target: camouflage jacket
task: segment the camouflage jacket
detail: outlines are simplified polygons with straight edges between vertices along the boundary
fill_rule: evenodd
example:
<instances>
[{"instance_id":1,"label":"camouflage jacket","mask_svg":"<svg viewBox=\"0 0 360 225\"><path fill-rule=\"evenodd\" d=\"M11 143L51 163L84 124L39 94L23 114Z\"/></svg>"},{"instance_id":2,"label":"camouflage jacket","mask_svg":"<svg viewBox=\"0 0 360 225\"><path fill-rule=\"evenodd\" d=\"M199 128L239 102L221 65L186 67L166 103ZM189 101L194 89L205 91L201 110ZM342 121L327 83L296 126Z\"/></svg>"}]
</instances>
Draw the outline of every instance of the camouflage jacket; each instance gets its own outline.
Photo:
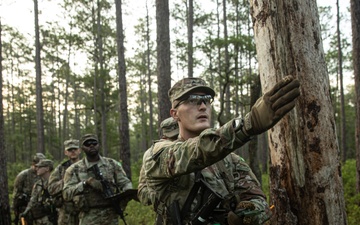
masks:
<instances>
[{"instance_id":1,"label":"camouflage jacket","mask_svg":"<svg viewBox=\"0 0 360 225\"><path fill-rule=\"evenodd\" d=\"M31 168L22 171L16 176L14 185L13 194L13 207L16 211L17 208L22 206L25 207L30 199L32 189L36 181L38 181L40 178L36 175L36 171Z\"/></svg>"},{"instance_id":2,"label":"camouflage jacket","mask_svg":"<svg viewBox=\"0 0 360 225\"><path fill-rule=\"evenodd\" d=\"M63 180L65 173L66 169L71 165L71 160L67 160L57 166L51 174L49 178L48 191L53 196L55 205L58 209L58 225L74 225L78 223L78 212L73 202L71 201L64 201L62 196L62 192L64 184Z\"/></svg>"},{"instance_id":3,"label":"camouflage jacket","mask_svg":"<svg viewBox=\"0 0 360 225\"><path fill-rule=\"evenodd\" d=\"M101 192L94 190L90 187L84 187L83 181L86 181L89 177L96 177L90 169L93 164L88 162L86 157L81 160L71 165L65 172L64 180L63 197L65 201L73 200L75 204L81 211L79 216L80 224L117 224L117 220L118 216L112 208L110 200L104 199L104 198ZM100 160L96 163L105 179L107 181L112 184L121 192L132 188L132 183L127 177L120 163L112 158L100 157Z\"/></svg>"},{"instance_id":4,"label":"camouflage jacket","mask_svg":"<svg viewBox=\"0 0 360 225\"><path fill-rule=\"evenodd\" d=\"M156 191L150 188L148 188L146 179L145 175L145 171L144 166L142 166L140 172L139 176L138 191L138 195L137 195L140 202L145 205L150 205L155 204ZM143 159L144 157L144 159L149 157L151 153L151 149L148 149L144 154ZM165 141L167 140L162 140Z\"/></svg>"},{"instance_id":5,"label":"camouflage jacket","mask_svg":"<svg viewBox=\"0 0 360 225\"><path fill-rule=\"evenodd\" d=\"M63 187L63 180L65 173L66 169L71 165L71 161L69 160L66 161L57 166L51 174L49 178L48 190L51 195L54 196L61 194Z\"/></svg>"},{"instance_id":6,"label":"camouflage jacket","mask_svg":"<svg viewBox=\"0 0 360 225\"><path fill-rule=\"evenodd\" d=\"M163 220L162 224L172 224L170 217L172 213L169 211L173 202L177 201L181 211L189 194L195 183L195 175L197 171L201 171L201 176L209 188L221 198L223 207L228 207L227 210L231 210L228 206L230 201L235 201L234 205L241 201L252 201L256 205L258 210L265 210L260 214L256 224L261 224L269 218L270 211L266 201L265 196L261 189L258 181L247 164L238 156L231 152L242 146L245 142L243 137L239 136L237 131L236 122L233 120L218 129L205 129L198 137L189 139L187 141L179 140L174 142L166 141L157 142L149 149L149 153L145 154L143 160L144 173L147 187L150 193L156 193L155 201L152 205L157 213ZM184 220L190 220L201 207L201 203L194 201L185 216L183 215ZM199 199L205 193L198 193L195 199ZM145 199L139 197L141 201Z\"/></svg>"},{"instance_id":7,"label":"camouflage jacket","mask_svg":"<svg viewBox=\"0 0 360 225\"><path fill-rule=\"evenodd\" d=\"M30 211L32 216L35 221L35 224L44 224L51 225L54 223L50 221L56 221L56 218L51 217L56 216L55 207L53 207L52 199L51 198L47 190L48 182L48 180L40 179L34 184L31 195L31 198L27 206L25 211Z\"/></svg>"}]
</instances>

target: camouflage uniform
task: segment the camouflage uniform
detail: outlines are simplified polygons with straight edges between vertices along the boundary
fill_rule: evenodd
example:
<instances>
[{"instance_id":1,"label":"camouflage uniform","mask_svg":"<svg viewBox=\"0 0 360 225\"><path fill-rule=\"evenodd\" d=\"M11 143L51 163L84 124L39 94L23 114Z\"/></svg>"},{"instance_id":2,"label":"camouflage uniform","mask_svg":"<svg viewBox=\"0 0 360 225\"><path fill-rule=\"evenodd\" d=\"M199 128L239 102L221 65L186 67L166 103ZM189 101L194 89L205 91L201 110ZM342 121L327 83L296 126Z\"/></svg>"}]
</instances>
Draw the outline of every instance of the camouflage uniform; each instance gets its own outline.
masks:
<instances>
[{"instance_id":1,"label":"camouflage uniform","mask_svg":"<svg viewBox=\"0 0 360 225\"><path fill-rule=\"evenodd\" d=\"M30 215L33 220L33 225L51 225L56 224L56 210L53 204L52 198L51 197L47 190L48 184L48 179L42 178L36 182L33 187L30 200L23 214L26 219L28 217L25 215ZM50 166L52 171L53 161L45 159L39 162L36 166Z\"/></svg>"},{"instance_id":2,"label":"camouflage uniform","mask_svg":"<svg viewBox=\"0 0 360 225\"><path fill-rule=\"evenodd\" d=\"M23 212L25 209L30 199L31 195L32 189L36 181L40 179L36 174L36 170L34 166L31 167L22 171L16 176L14 185L13 194L13 203L12 207L15 212L15 214L19 214ZM41 153L37 153L33 158L33 164L39 163L40 159L45 159L45 156Z\"/></svg>"},{"instance_id":3,"label":"camouflage uniform","mask_svg":"<svg viewBox=\"0 0 360 225\"><path fill-rule=\"evenodd\" d=\"M91 170L88 170L95 164L88 161L86 157L72 165L66 170L64 178L64 183L63 196L65 201L73 200L80 211L79 217L80 223L84 225L103 224L105 225L118 224L118 216L112 206L110 200L104 198L101 192L93 190L93 189L86 187L85 182L89 177L93 177L95 176ZM132 183L127 177L120 163L113 159L100 156L100 160L96 163L106 180L115 185L119 190L121 192L132 188Z\"/></svg>"},{"instance_id":4,"label":"camouflage uniform","mask_svg":"<svg viewBox=\"0 0 360 225\"><path fill-rule=\"evenodd\" d=\"M54 197L56 206L58 209L58 225L74 225L79 223L78 218L78 211L75 207L73 201L64 201L62 195L62 191L64 184L63 180L65 173L66 169L72 164L70 159L69 159L57 166L52 173L49 178L49 182L48 189L49 193ZM69 140L64 142L65 150L73 148L78 149L79 147L79 140Z\"/></svg>"},{"instance_id":5,"label":"camouflage uniform","mask_svg":"<svg viewBox=\"0 0 360 225\"><path fill-rule=\"evenodd\" d=\"M237 118L230 121L218 129L210 128L205 129L197 136L184 140L180 137L175 142L165 141L156 142L143 157L143 165L146 182L150 193L156 193L155 200L152 204L157 214L156 224L187 224L197 218L198 224L228 224L227 216L229 212L235 211L241 203L249 202L257 213L251 217L251 223L245 223L255 225L262 224L269 219L271 213L259 183L249 167L241 158L232 152L245 144L250 139L242 132L242 119ZM178 97L190 91L214 96L214 91L207 86L205 82L197 78L185 78L180 85ZM169 90L169 96L175 109L184 100L174 97ZM196 105L209 103L200 98ZM174 222L176 213L180 221ZM207 212L199 216L200 212Z\"/></svg>"},{"instance_id":6,"label":"camouflage uniform","mask_svg":"<svg viewBox=\"0 0 360 225\"><path fill-rule=\"evenodd\" d=\"M162 139L166 139L175 140L177 139L179 133L179 129L177 121L171 117L169 117L161 122L160 127L161 132L162 136Z\"/></svg>"},{"instance_id":7,"label":"camouflage uniform","mask_svg":"<svg viewBox=\"0 0 360 225\"><path fill-rule=\"evenodd\" d=\"M142 165L139 176L138 193L138 198L141 203L145 205L151 205L155 203L155 199L156 193L154 190L150 190L147 186L144 167ZM172 141L176 139L179 133L178 125L176 120L175 120L171 117L168 118L161 122L160 127L161 135L162 139L160 140L159 141L164 141L168 140ZM151 152L150 150L147 150L144 154L143 158L147 158Z\"/></svg>"}]
</instances>

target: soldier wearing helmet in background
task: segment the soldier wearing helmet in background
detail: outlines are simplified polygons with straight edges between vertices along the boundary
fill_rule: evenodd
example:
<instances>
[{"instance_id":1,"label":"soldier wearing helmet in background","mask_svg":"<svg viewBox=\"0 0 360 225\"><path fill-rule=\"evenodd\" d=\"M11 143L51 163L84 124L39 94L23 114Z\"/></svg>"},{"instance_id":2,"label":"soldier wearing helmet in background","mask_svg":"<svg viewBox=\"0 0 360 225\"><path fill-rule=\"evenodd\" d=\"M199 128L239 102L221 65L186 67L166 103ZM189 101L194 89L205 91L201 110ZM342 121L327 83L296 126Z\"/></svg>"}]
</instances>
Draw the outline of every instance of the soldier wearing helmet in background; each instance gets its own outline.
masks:
<instances>
[{"instance_id":1,"label":"soldier wearing helmet in background","mask_svg":"<svg viewBox=\"0 0 360 225\"><path fill-rule=\"evenodd\" d=\"M15 221L14 221L16 225L19 223L19 216L25 209L30 199L32 190L34 183L40 179L37 175L36 172L36 166L35 166L41 159L45 159L46 158L44 154L40 153L36 153L33 157L31 167L22 171L16 176L14 185L13 194L13 202L12 207L14 211L15 217Z\"/></svg>"},{"instance_id":2,"label":"soldier wearing helmet in background","mask_svg":"<svg viewBox=\"0 0 360 225\"><path fill-rule=\"evenodd\" d=\"M178 138L179 130L178 124L176 120L175 120L171 117L169 117L161 122L160 127L160 135L161 139L157 141L155 141L155 143L159 141L174 141ZM140 171L138 189L138 198L141 203L145 205L151 205L154 201L155 203L155 198L156 194L154 190L150 190L146 184L145 173L143 166L142 166ZM144 154L143 158L147 158L149 153L150 155L152 151L148 149Z\"/></svg>"},{"instance_id":3,"label":"soldier wearing helmet in background","mask_svg":"<svg viewBox=\"0 0 360 225\"><path fill-rule=\"evenodd\" d=\"M63 162L57 166L51 174L49 180L48 190L50 194L55 200L55 204L58 209L58 222L57 220L58 225L74 225L79 223L78 218L78 211L74 205L73 201L64 201L62 196L62 192L64 184L64 180L63 179L67 168L74 163L80 160L81 149L79 146L79 140L72 139L64 141L64 153L67 157L66 161Z\"/></svg>"},{"instance_id":4,"label":"soldier wearing helmet in background","mask_svg":"<svg viewBox=\"0 0 360 225\"><path fill-rule=\"evenodd\" d=\"M160 133L161 139L173 141L177 139L179 134L179 129L177 121L175 120L171 117L169 117L161 122L160 127Z\"/></svg>"}]
</instances>

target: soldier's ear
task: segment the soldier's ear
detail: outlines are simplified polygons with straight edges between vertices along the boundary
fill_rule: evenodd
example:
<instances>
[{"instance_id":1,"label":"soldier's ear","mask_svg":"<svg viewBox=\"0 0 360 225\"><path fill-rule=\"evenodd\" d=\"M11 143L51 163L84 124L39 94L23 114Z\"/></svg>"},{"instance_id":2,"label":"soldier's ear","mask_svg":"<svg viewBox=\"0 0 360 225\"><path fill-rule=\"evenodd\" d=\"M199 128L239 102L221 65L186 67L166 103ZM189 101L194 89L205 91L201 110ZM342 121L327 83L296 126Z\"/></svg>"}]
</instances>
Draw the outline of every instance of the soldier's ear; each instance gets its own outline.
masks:
<instances>
[{"instance_id":1,"label":"soldier's ear","mask_svg":"<svg viewBox=\"0 0 360 225\"><path fill-rule=\"evenodd\" d=\"M178 120L177 109L171 109L170 111L170 115L176 120Z\"/></svg>"}]
</instances>

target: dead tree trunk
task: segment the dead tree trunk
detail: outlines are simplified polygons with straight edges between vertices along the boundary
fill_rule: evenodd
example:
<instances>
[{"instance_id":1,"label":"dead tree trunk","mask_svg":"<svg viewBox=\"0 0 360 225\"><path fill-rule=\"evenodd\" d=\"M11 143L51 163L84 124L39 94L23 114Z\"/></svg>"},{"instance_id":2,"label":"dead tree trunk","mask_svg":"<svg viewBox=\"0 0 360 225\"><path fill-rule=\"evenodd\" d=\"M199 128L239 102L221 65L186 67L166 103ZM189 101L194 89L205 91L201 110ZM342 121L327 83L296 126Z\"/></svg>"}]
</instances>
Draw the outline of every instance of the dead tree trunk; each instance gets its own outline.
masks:
<instances>
[{"instance_id":1,"label":"dead tree trunk","mask_svg":"<svg viewBox=\"0 0 360 225\"><path fill-rule=\"evenodd\" d=\"M268 133L269 145L271 160L270 176L271 182L270 186L271 204L275 205L274 215L270 224L289 225L317 225L324 224L338 225L347 224L341 174L339 147L337 141L334 115L330 97L329 81L325 63L317 9L316 0L291 0L285 1L251 0L251 8L257 52L263 92L267 91L285 75L292 74L299 79L301 86L301 95L295 108L274 127Z\"/></svg>"}]
</instances>

